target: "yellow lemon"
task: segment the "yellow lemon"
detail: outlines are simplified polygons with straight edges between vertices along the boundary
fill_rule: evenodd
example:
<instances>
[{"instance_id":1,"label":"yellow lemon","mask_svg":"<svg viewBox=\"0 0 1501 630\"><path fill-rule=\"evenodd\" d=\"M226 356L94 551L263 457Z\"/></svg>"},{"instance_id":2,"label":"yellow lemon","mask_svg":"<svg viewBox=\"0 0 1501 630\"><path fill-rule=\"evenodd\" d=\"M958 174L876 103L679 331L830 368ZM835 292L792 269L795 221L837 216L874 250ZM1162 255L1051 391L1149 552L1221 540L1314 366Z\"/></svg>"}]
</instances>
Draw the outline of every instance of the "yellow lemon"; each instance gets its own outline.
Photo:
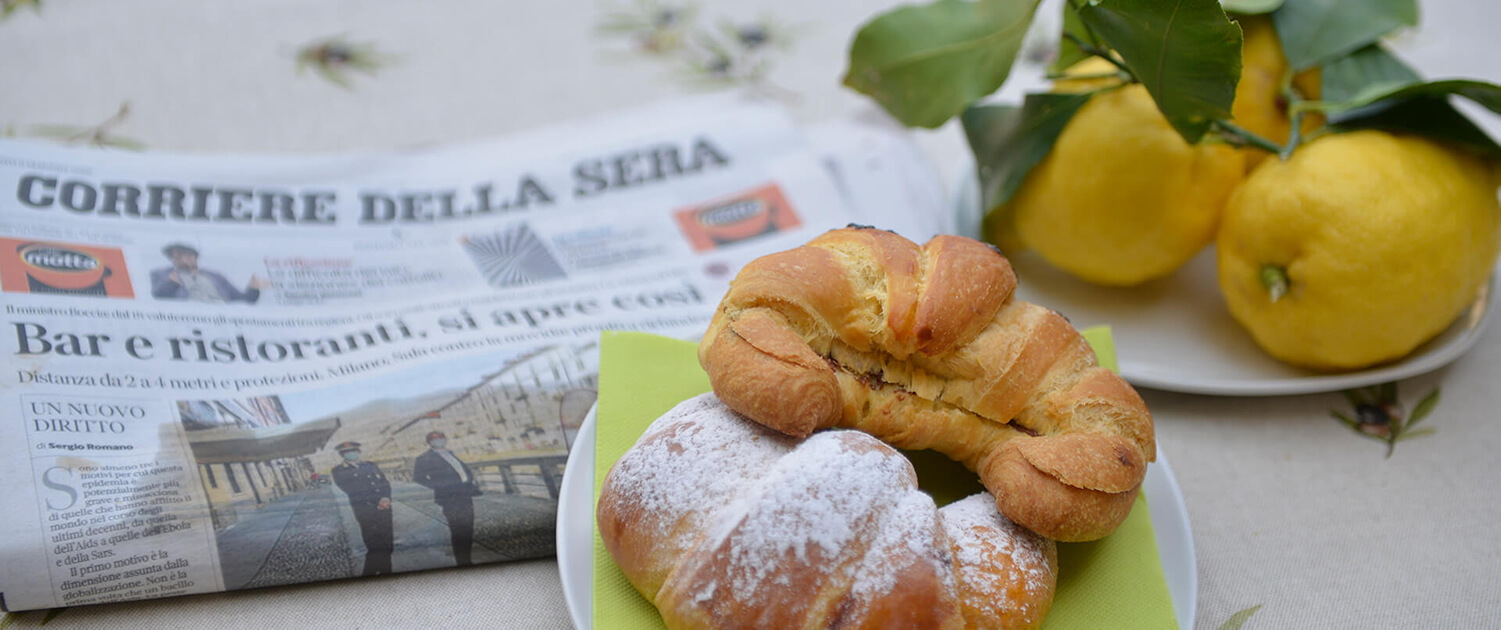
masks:
<instances>
[{"instance_id":1,"label":"yellow lemon","mask_svg":"<svg viewBox=\"0 0 1501 630\"><path fill-rule=\"evenodd\" d=\"M1262 137L1279 144L1286 143L1290 135L1291 121L1288 112L1288 101L1282 93L1281 85L1289 68L1271 20L1264 16L1249 16L1238 19L1243 31L1242 71L1232 108L1233 120L1244 128ZM1321 74L1317 68L1299 73L1293 77L1292 86L1299 95L1308 100L1317 100L1321 93ZM1259 148L1245 148L1248 172L1272 154ZM1303 118L1302 131L1306 133L1323 124L1323 115L1310 113Z\"/></svg>"},{"instance_id":2,"label":"yellow lemon","mask_svg":"<svg viewBox=\"0 0 1501 630\"><path fill-rule=\"evenodd\" d=\"M1071 76L1086 76L1090 78L1073 78L1056 80L1050 91L1056 93L1079 93L1123 84L1123 80L1117 74L1117 67L1104 59L1097 57L1089 57L1064 70L1063 74ZM1015 207L1014 203L991 210L986 219L984 230L987 239L1003 251L1009 253L1023 251L1027 247L1017 232L1013 211Z\"/></svg>"},{"instance_id":3,"label":"yellow lemon","mask_svg":"<svg viewBox=\"0 0 1501 630\"><path fill-rule=\"evenodd\" d=\"M1218 238L1219 282L1231 313L1267 352L1284 361L1318 369L1352 369L1398 359L1446 328L1471 304L1493 270L1498 250L1498 181L1484 160L1422 138L1363 131L1324 137L1298 149L1288 161L1269 160L1248 177L1229 201Z\"/></svg>"},{"instance_id":4,"label":"yellow lemon","mask_svg":"<svg viewBox=\"0 0 1501 630\"><path fill-rule=\"evenodd\" d=\"M1077 93L1122 84L1122 80L1118 74L1118 69L1115 65L1100 57L1090 57L1073 64L1062 72L1070 78L1057 79L1054 83L1052 91L1056 93Z\"/></svg>"},{"instance_id":5,"label":"yellow lemon","mask_svg":"<svg viewBox=\"0 0 1501 630\"><path fill-rule=\"evenodd\" d=\"M1018 239L1054 265L1090 282L1121 286L1137 284L1172 273L1213 239L1223 205L1244 174L1243 155L1226 145L1188 145L1168 124L1144 87L1138 84L1096 94L1070 120L1049 153L1028 175L1013 198L995 212L987 235L1004 249ZM1092 89L1111 79L1060 80L1057 91ZM1108 62L1093 58L1075 66L1070 72L1091 74L1110 69Z\"/></svg>"}]
</instances>

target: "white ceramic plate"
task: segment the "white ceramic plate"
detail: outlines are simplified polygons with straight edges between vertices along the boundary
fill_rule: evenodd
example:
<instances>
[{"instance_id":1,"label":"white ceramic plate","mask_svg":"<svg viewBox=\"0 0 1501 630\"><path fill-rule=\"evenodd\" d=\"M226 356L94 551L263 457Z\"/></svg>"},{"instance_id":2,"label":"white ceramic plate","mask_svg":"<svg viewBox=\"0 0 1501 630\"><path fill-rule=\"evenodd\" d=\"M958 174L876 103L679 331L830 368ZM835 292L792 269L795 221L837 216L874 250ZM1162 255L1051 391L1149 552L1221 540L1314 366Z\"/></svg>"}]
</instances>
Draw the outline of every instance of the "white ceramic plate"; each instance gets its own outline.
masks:
<instances>
[{"instance_id":1,"label":"white ceramic plate","mask_svg":"<svg viewBox=\"0 0 1501 630\"><path fill-rule=\"evenodd\" d=\"M567 462L560 495L556 544L560 575L566 601L575 627L581 630L592 630L592 576L594 445L597 410L591 409L581 428ZM1142 487L1148 502L1161 562L1179 628L1192 628L1196 612L1197 586L1196 561L1188 515L1181 492L1167 459L1159 449L1156 462L1150 465Z\"/></svg>"},{"instance_id":2,"label":"white ceramic plate","mask_svg":"<svg viewBox=\"0 0 1501 630\"><path fill-rule=\"evenodd\" d=\"M1129 289L1103 287L1083 282L1051 266L1033 252L1010 257L1019 279L1018 297L1064 313L1077 328L1108 324L1113 330L1121 375L1135 386L1188 393L1242 396L1291 395L1342 390L1403 379L1435 370L1457 359L1478 342L1496 301L1495 275L1470 309L1446 330L1400 361L1360 371L1331 374L1304 370L1278 362L1256 346L1250 335L1232 319L1219 293L1214 249L1210 247L1171 276ZM978 184L972 175L961 178L955 197L959 224L967 236L977 237L980 215Z\"/></svg>"}]
</instances>

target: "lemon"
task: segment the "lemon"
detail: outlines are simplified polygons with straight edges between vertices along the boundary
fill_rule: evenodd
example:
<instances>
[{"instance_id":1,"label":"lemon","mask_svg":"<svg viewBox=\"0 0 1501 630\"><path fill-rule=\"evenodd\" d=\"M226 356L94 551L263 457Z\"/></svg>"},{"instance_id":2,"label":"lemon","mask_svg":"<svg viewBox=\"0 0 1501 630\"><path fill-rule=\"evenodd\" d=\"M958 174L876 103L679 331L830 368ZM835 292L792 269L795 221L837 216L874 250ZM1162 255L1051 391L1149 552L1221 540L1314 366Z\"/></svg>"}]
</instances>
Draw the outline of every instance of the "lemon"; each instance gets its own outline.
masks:
<instances>
[{"instance_id":1,"label":"lemon","mask_svg":"<svg viewBox=\"0 0 1501 630\"><path fill-rule=\"evenodd\" d=\"M1493 270L1498 250L1497 178L1484 160L1423 138L1362 131L1323 137L1299 148L1288 161L1268 160L1247 178L1229 201L1218 238L1219 282L1230 312L1268 353L1287 362L1319 369L1354 369L1400 358L1450 325L1473 301Z\"/></svg>"},{"instance_id":2,"label":"lemon","mask_svg":"<svg viewBox=\"0 0 1501 630\"><path fill-rule=\"evenodd\" d=\"M1055 266L1093 283L1121 286L1137 284L1172 273L1213 239L1224 204L1244 173L1244 156L1226 145L1188 145L1167 122L1144 87L1136 83L1094 95L1067 124L1047 156L1029 173L1013 198L995 212L987 236L1005 250L1019 240ZM1064 92L1094 89L1117 81L1113 79L1060 80L1054 90ZM1110 71L1109 63L1095 57L1078 64L1069 72L1091 74Z\"/></svg>"},{"instance_id":3,"label":"lemon","mask_svg":"<svg viewBox=\"0 0 1501 630\"><path fill-rule=\"evenodd\" d=\"M1115 65L1100 57L1090 57L1073 64L1062 73L1068 77L1056 80L1051 91L1057 93L1079 93L1122 84L1123 80L1118 76L1105 76L1116 75L1119 71Z\"/></svg>"},{"instance_id":4,"label":"lemon","mask_svg":"<svg viewBox=\"0 0 1501 630\"><path fill-rule=\"evenodd\" d=\"M1282 93L1282 83L1289 67L1271 20L1264 16L1249 16L1238 19L1243 31L1242 71L1232 108L1233 120L1245 129L1278 144L1285 144L1290 137L1291 121L1288 112L1288 100ZM1296 74L1291 85L1301 97L1307 100L1318 100L1321 93L1321 72L1317 68ZM1253 147L1244 149L1248 172L1272 154ZM1309 114L1303 118L1302 131L1306 133L1323 124L1323 115Z\"/></svg>"}]
</instances>

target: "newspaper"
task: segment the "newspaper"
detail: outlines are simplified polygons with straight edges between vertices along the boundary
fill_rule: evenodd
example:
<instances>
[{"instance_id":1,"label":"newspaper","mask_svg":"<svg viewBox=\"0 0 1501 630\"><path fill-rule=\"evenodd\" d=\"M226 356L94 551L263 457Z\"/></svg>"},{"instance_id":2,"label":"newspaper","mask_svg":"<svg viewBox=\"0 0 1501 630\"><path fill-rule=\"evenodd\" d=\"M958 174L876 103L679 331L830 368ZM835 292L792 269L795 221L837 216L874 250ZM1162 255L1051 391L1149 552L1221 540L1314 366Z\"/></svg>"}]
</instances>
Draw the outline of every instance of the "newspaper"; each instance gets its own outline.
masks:
<instances>
[{"instance_id":1,"label":"newspaper","mask_svg":"<svg viewBox=\"0 0 1501 630\"><path fill-rule=\"evenodd\" d=\"M568 449L595 398L600 330L642 330L691 339L700 335L727 283L743 262L853 221L880 224L919 239L944 230L941 188L914 166L906 139L882 129L841 122L808 133L775 106L710 97L489 142L422 152L336 156L206 156L107 152L13 142L0 142L0 294L8 367L0 377L0 480L0 607L22 610L251 588L552 555L557 500Z\"/></svg>"}]
</instances>

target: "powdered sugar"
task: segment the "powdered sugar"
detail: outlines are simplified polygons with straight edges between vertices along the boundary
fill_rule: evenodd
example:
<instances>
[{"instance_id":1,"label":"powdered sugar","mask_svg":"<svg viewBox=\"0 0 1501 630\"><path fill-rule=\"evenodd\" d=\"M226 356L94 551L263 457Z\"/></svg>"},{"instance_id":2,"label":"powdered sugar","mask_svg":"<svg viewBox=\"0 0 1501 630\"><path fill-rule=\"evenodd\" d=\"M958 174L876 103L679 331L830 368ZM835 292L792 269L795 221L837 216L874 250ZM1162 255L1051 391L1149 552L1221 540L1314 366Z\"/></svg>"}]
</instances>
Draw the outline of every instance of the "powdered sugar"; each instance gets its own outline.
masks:
<instances>
[{"instance_id":1,"label":"powdered sugar","mask_svg":"<svg viewBox=\"0 0 1501 630\"><path fill-rule=\"evenodd\" d=\"M639 506L644 516L637 526L654 528L657 534L665 538L684 517L698 522L722 508L751 480L761 475L773 462L791 450L793 441L738 416L710 393L682 402L652 423L634 447L620 458L611 472L610 483L622 502Z\"/></svg>"},{"instance_id":2,"label":"powdered sugar","mask_svg":"<svg viewBox=\"0 0 1501 630\"><path fill-rule=\"evenodd\" d=\"M989 494L978 494L937 511L931 498L917 489L915 473L905 457L870 436L852 431L827 431L799 441L774 433L734 413L710 393L681 403L650 426L637 444L618 461L607 482L619 503L631 505L641 517L630 526L652 533L652 543L671 558L691 553L675 571L685 593L697 606L713 608L726 598L752 605L788 605L804 594L799 590L826 584L849 585L849 602L859 607L900 587L897 577L916 563L928 563L945 590L962 581L978 608L1000 612L1012 598L1040 594L1053 580L1045 541L1000 516ZM1009 574L998 569L996 560L1005 557L1014 568ZM685 531L704 535L673 535Z\"/></svg>"},{"instance_id":3,"label":"powdered sugar","mask_svg":"<svg viewBox=\"0 0 1501 630\"><path fill-rule=\"evenodd\" d=\"M728 575L734 578L730 588L735 596L746 600L778 577L804 568L824 572L847 565L853 548L850 543L868 529L880 512L896 502L904 493L915 492L915 477L908 462L894 451L867 436L852 432L839 431L816 434L775 463L762 481L729 506L705 543L714 547L727 541Z\"/></svg>"},{"instance_id":4,"label":"powdered sugar","mask_svg":"<svg viewBox=\"0 0 1501 630\"><path fill-rule=\"evenodd\" d=\"M1012 522L999 513L991 495L981 492L939 509L944 528L955 548L955 573L970 591L979 595L977 607L998 612L1017 606L1014 602L1020 599L1009 595L1016 590L1036 595L1056 578L1047 560L1047 541ZM998 572L995 557L1008 557L1012 570L1004 573Z\"/></svg>"},{"instance_id":5,"label":"powdered sugar","mask_svg":"<svg viewBox=\"0 0 1501 630\"><path fill-rule=\"evenodd\" d=\"M861 600L889 592L896 587L896 574L915 559L928 562L943 583L951 583L949 550L946 541L938 539L938 519L936 506L931 498L922 492L912 491L902 497L898 503L884 515L867 553L856 572L851 594Z\"/></svg>"}]
</instances>

